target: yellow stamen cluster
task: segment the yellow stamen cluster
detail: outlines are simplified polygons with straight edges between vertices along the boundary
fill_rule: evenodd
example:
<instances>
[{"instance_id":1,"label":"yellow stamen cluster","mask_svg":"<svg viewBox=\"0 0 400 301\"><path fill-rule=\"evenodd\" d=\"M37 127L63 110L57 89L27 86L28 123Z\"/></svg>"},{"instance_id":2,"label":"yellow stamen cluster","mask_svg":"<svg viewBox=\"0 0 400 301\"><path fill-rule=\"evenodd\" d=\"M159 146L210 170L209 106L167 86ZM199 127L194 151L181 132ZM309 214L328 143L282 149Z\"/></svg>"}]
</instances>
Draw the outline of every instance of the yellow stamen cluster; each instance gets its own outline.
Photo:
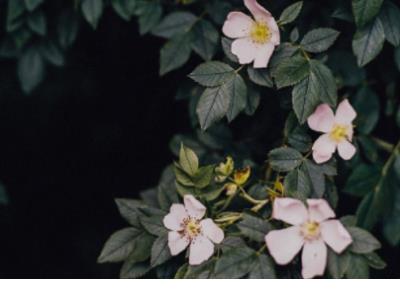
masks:
<instances>
[{"instance_id":1,"label":"yellow stamen cluster","mask_svg":"<svg viewBox=\"0 0 400 301\"><path fill-rule=\"evenodd\" d=\"M309 221L305 223L304 223L302 227L302 233L305 238L311 240L319 237L320 233L320 227L319 223L313 221Z\"/></svg>"},{"instance_id":2,"label":"yellow stamen cluster","mask_svg":"<svg viewBox=\"0 0 400 301\"><path fill-rule=\"evenodd\" d=\"M342 141L348 137L348 126L339 125L335 125L331 131L330 134L330 138L337 142L341 142Z\"/></svg>"},{"instance_id":3,"label":"yellow stamen cluster","mask_svg":"<svg viewBox=\"0 0 400 301\"><path fill-rule=\"evenodd\" d=\"M271 36L271 33L269 28L266 23L260 22L255 22L252 27L250 31L250 36L253 42L259 44L264 44L268 42Z\"/></svg>"},{"instance_id":4,"label":"yellow stamen cluster","mask_svg":"<svg viewBox=\"0 0 400 301\"><path fill-rule=\"evenodd\" d=\"M193 239L198 236L201 232L202 231L201 228L200 221L196 219L192 218L188 218L183 220L183 233L181 233L191 239Z\"/></svg>"}]
</instances>

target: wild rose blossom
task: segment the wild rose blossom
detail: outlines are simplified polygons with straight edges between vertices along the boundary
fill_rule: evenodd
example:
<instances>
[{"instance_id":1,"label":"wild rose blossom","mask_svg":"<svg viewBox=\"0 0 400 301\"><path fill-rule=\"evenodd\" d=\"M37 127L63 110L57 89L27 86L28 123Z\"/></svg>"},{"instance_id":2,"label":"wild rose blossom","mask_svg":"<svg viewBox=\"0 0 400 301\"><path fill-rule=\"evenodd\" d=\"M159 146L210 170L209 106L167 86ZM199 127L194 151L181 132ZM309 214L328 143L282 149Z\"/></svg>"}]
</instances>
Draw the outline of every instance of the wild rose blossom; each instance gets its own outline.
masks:
<instances>
[{"instance_id":1,"label":"wild rose blossom","mask_svg":"<svg viewBox=\"0 0 400 301\"><path fill-rule=\"evenodd\" d=\"M308 211L301 200L289 198L277 198L274 202L272 215L274 219L281 220L293 226L280 230L274 230L269 232L265 237L266 244L272 256L277 263L281 265L288 264L300 250L302 247L302 274L303 278L310 278L323 275L327 261L327 248L326 244L337 253L343 252L352 242L352 238L341 222L330 218L334 218L335 214L328 204L324 199L307 199Z\"/></svg>"},{"instance_id":2,"label":"wild rose blossom","mask_svg":"<svg viewBox=\"0 0 400 301\"><path fill-rule=\"evenodd\" d=\"M280 35L278 26L275 20L270 13L270 12L258 4L256 0L244 0L244 3L253 16L252 18L241 12L234 11L229 13L223 27L223 33L228 37L234 39L231 48L232 53L238 57L240 64L247 64L254 61L254 68L266 68L276 46L280 44Z\"/></svg>"},{"instance_id":3,"label":"wild rose blossom","mask_svg":"<svg viewBox=\"0 0 400 301\"><path fill-rule=\"evenodd\" d=\"M174 256L180 253L190 245L189 256L189 265L198 265L210 258L214 252L214 243L221 243L224 238L224 233L210 218L202 219L204 216L207 208L191 195L184 195L184 205L180 204L173 204L170 208L170 213L165 216L163 221L164 225L167 229L171 230L168 234L168 244L171 254Z\"/></svg>"},{"instance_id":4,"label":"wild rose blossom","mask_svg":"<svg viewBox=\"0 0 400 301\"><path fill-rule=\"evenodd\" d=\"M330 107L326 104L322 104L318 106L313 114L307 120L310 128L316 131L324 133L314 143L312 148L313 152L313 157L316 163L323 163L329 160L337 149L339 154L344 160L348 160L352 158L356 152L356 148L351 143L353 136L353 127L352 123L357 115L355 111L347 99L345 99L339 104L335 115Z\"/></svg>"}]
</instances>

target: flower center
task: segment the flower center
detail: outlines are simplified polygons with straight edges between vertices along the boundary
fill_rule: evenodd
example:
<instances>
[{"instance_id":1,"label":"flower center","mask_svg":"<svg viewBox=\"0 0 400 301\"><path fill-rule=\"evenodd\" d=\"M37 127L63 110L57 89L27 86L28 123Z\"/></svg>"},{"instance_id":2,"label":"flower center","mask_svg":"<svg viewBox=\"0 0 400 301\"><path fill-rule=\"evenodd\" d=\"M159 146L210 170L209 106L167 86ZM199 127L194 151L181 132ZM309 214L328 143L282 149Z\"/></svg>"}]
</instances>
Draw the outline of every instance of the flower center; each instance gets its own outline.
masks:
<instances>
[{"instance_id":1,"label":"flower center","mask_svg":"<svg viewBox=\"0 0 400 301\"><path fill-rule=\"evenodd\" d=\"M184 230L184 234L188 236L191 239L193 239L198 236L201 232L201 228L200 221L196 219L192 218L188 218L183 221Z\"/></svg>"},{"instance_id":2,"label":"flower center","mask_svg":"<svg viewBox=\"0 0 400 301\"><path fill-rule=\"evenodd\" d=\"M340 142L346 138L348 134L348 126L336 125L335 125L331 131L330 134L330 138L337 142Z\"/></svg>"},{"instance_id":3,"label":"flower center","mask_svg":"<svg viewBox=\"0 0 400 301\"><path fill-rule=\"evenodd\" d=\"M319 237L320 233L320 227L319 223L315 222L308 221L302 225L302 235L307 239L311 240Z\"/></svg>"},{"instance_id":4,"label":"flower center","mask_svg":"<svg viewBox=\"0 0 400 301\"><path fill-rule=\"evenodd\" d=\"M266 23L260 22L255 22L252 27L250 31L250 36L253 42L260 44L263 44L269 41L271 34L270 30Z\"/></svg>"}]
</instances>

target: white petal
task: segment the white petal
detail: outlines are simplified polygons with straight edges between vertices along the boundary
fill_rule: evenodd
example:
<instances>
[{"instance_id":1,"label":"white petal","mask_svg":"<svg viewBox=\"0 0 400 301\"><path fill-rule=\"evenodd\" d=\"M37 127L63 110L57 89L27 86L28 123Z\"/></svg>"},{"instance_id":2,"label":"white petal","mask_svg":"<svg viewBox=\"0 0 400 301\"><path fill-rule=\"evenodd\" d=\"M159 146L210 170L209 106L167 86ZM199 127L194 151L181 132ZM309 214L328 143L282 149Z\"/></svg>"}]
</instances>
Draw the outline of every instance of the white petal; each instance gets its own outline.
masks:
<instances>
[{"instance_id":1,"label":"white petal","mask_svg":"<svg viewBox=\"0 0 400 301\"><path fill-rule=\"evenodd\" d=\"M216 225L212 219L208 218L203 220L200 223L203 234L207 237L213 242L218 244L222 242L224 238L224 234L223 230Z\"/></svg>"},{"instance_id":2,"label":"white petal","mask_svg":"<svg viewBox=\"0 0 400 301\"><path fill-rule=\"evenodd\" d=\"M192 241L190 245L189 264L192 265L198 265L202 263L208 259L213 255L214 251L214 245L209 239L202 235L198 235L196 239Z\"/></svg>"},{"instance_id":3,"label":"white petal","mask_svg":"<svg viewBox=\"0 0 400 301\"><path fill-rule=\"evenodd\" d=\"M247 38L241 38L237 39L232 43L231 48L232 53L238 57L240 65L241 64L248 64L252 62L255 58L257 54L257 45L250 40L252 39L245 37Z\"/></svg>"},{"instance_id":4,"label":"white petal","mask_svg":"<svg viewBox=\"0 0 400 301\"><path fill-rule=\"evenodd\" d=\"M308 218L308 213L304 203L296 199L290 198L275 198L273 206L273 211L272 215L274 219L281 220L289 224L294 225L300 225L305 222Z\"/></svg>"},{"instance_id":5,"label":"white petal","mask_svg":"<svg viewBox=\"0 0 400 301\"><path fill-rule=\"evenodd\" d=\"M335 121L337 124L346 125L351 125L353 120L356 118L357 114L356 112L347 99L344 99L338 106L337 111L336 109Z\"/></svg>"},{"instance_id":6,"label":"white petal","mask_svg":"<svg viewBox=\"0 0 400 301\"><path fill-rule=\"evenodd\" d=\"M336 253L340 253L344 251L352 242L352 238L348 232L341 223L340 221L336 220L331 220L321 223L320 229L321 227L321 235L324 240Z\"/></svg>"},{"instance_id":7,"label":"white petal","mask_svg":"<svg viewBox=\"0 0 400 301\"><path fill-rule=\"evenodd\" d=\"M348 160L352 158L355 154L356 153L356 149L355 146L348 141L346 140L344 140L338 144L338 152L341 158L345 159L343 160Z\"/></svg>"},{"instance_id":8,"label":"white petal","mask_svg":"<svg viewBox=\"0 0 400 301\"><path fill-rule=\"evenodd\" d=\"M251 28L254 23L254 22L251 17L248 16L241 12L232 12L230 13L229 13L225 22L223 26L223 32L227 37L232 38L240 38L248 36Z\"/></svg>"},{"instance_id":9,"label":"white petal","mask_svg":"<svg viewBox=\"0 0 400 301\"><path fill-rule=\"evenodd\" d=\"M175 231L172 231L168 233L168 245L172 256L173 255L174 256L182 252L189 244L190 240L179 233Z\"/></svg>"},{"instance_id":10,"label":"white petal","mask_svg":"<svg viewBox=\"0 0 400 301\"><path fill-rule=\"evenodd\" d=\"M187 219L188 215L183 205L181 204L173 204L170 208L170 213L165 216L163 220L164 226L169 229L177 231L182 229L182 222L186 217Z\"/></svg>"},{"instance_id":11,"label":"white petal","mask_svg":"<svg viewBox=\"0 0 400 301\"><path fill-rule=\"evenodd\" d=\"M280 230L273 230L268 233L265 237L266 244L271 255L278 264L283 265L288 264L300 250L304 243L304 239L301 234L301 230L299 226L293 226L288 228Z\"/></svg>"},{"instance_id":12,"label":"white petal","mask_svg":"<svg viewBox=\"0 0 400 301\"><path fill-rule=\"evenodd\" d=\"M332 140L329 136L329 134L323 134L315 141L312 148L313 152L313 157L316 163L320 164L321 163L328 161L332 156L336 149L336 142Z\"/></svg>"},{"instance_id":13,"label":"white petal","mask_svg":"<svg viewBox=\"0 0 400 301\"><path fill-rule=\"evenodd\" d=\"M274 44L270 43L265 43L267 44L260 45L257 49L254 61L254 68L266 68L272 55L275 48Z\"/></svg>"},{"instance_id":14,"label":"white petal","mask_svg":"<svg viewBox=\"0 0 400 301\"><path fill-rule=\"evenodd\" d=\"M307 279L312 278L316 276L322 276L324 273L327 261L327 248L325 244L322 239L317 239L319 240L306 241L303 248L302 257L302 276Z\"/></svg>"},{"instance_id":15,"label":"white petal","mask_svg":"<svg viewBox=\"0 0 400 301\"><path fill-rule=\"evenodd\" d=\"M200 219L204 216L206 211L206 207L195 198L194 196L190 195L186 195L185 194L184 199L185 208L189 216L194 217L192 218Z\"/></svg>"},{"instance_id":16,"label":"white petal","mask_svg":"<svg viewBox=\"0 0 400 301\"><path fill-rule=\"evenodd\" d=\"M326 104L320 104L316 109L313 114L308 117L307 122L310 128L315 131L326 133L330 132L333 126L334 122L334 114L331 108Z\"/></svg>"},{"instance_id":17,"label":"white petal","mask_svg":"<svg viewBox=\"0 0 400 301\"><path fill-rule=\"evenodd\" d=\"M334 212L331 208L326 200L322 199L307 199L309 217L311 221L314 221L319 223L330 218L336 217Z\"/></svg>"},{"instance_id":18,"label":"white petal","mask_svg":"<svg viewBox=\"0 0 400 301\"><path fill-rule=\"evenodd\" d=\"M267 21L269 17L270 18L272 17L269 11L267 10L259 4L258 3L256 0L244 0L244 3L245 5L252 14L257 21Z\"/></svg>"}]
</instances>

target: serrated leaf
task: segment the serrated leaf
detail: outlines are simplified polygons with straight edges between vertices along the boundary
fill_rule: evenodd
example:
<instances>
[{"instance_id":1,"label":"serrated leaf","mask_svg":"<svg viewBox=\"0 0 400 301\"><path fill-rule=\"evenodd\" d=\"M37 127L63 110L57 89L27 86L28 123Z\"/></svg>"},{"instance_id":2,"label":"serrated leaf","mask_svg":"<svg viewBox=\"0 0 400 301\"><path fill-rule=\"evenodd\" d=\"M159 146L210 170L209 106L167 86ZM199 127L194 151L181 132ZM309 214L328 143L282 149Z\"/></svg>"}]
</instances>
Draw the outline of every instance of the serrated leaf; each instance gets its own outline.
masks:
<instances>
[{"instance_id":1,"label":"serrated leaf","mask_svg":"<svg viewBox=\"0 0 400 301\"><path fill-rule=\"evenodd\" d=\"M379 15L379 19L381 20L383 27L385 36L388 42L390 42L394 47L400 46L400 10L398 6L389 1L385 1Z\"/></svg>"},{"instance_id":2,"label":"serrated leaf","mask_svg":"<svg viewBox=\"0 0 400 301\"><path fill-rule=\"evenodd\" d=\"M166 234L167 230L164 225L163 222L162 217L158 216L144 217L146 216L140 216L139 218L142 225L149 233L154 235L157 236L162 236Z\"/></svg>"},{"instance_id":3,"label":"serrated leaf","mask_svg":"<svg viewBox=\"0 0 400 301\"><path fill-rule=\"evenodd\" d=\"M153 244L151 251L151 259L150 264L152 268L160 265L164 263L172 257L172 256L168 247L168 237L166 234L165 236L161 236L156 239Z\"/></svg>"},{"instance_id":4,"label":"serrated leaf","mask_svg":"<svg viewBox=\"0 0 400 301\"><path fill-rule=\"evenodd\" d=\"M34 11L37 7L43 3L43 0L24 0L25 4L26 7L28 11Z\"/></svg>"},{"instance_id":5,"label":"serrated leaf","mask_svg":"<svg viewBox=\"0 0 400 301\"><path fill-rule=\"evenodd\" d=\"M284 9L284 10L280 16L278 23L281 25L287 24L292 22L297 18L301 11L303 5L303 1L299 1L291 5Z\"/></svg>"},{"instance_id":6,"label":"serrated leaf","mask_svg":"<svg viewBox=\"0 0 400 301\"><path fill-rule=\"evenodd\" d=\"M250 86L248 86L247 101L245 109L245 113L248 115L253 115L256 111L259 106L261 96L259 91L255 89Z\"/></svg>"},{"instance_id":7,"label":"serrated leaf","mask_svg":"<svg viewBox=\"0 0 400 301\"><path fill-rule=\"evenodd\" d=\"M336 81L330 69L325 65L319 61L315 60L311 60L310 63L311 68L311 72L315 75L316 80L319 87L319 98L321 102L326 103L332 106L337 106L337 90Z\"/></svg>"},{"instance_id":8,"label":"serrated leaf","mask_svg":"<svg viewBox=\"0 0 400 301\"><path fill-rule=\"evenodd\" d=\"M30 29L37 34L41 36L42 36L46 35L47 29L47 25L46 18L44 14L41 10L38 10L29 15L27 19L27 23Z\"/></svg>"},{"instance_id":9,"label":"serrated leaf","mask_svg":"<svg viewBox=\"0 0 400 301\"><path fill-rule=\"evenodd\" d=\"M87 22L91 25L93 29L96 29L99 21L103 13L103 0L83 0L81 4L81 7L83 15Z\"/></svg>"},{"instance_id":10,"label":"serrated leaf","mask_svg":"<svg viewBox=\"0 0 400 301\"><path fill-rule=\"evenodd\" d=\"M318 165L309 160L306 160L304 164L302 166L303 170L306 174L309 177L312 190L312 193L313 197L317 198L321 198L323 195L325 191L325 179L323 171L323 169Z\"/></svg>"},{"instance_id":11,"label":"serrated leaf","mask_svg":"<svg viewBox=\"0 0 400 301\"><path fill-rule=\"evenodd\" d=\"M76 15L70 11L66 11L61 14L58 20L57 28L59 45L63 48L67 48L72 45L75 40L76 40L78 29L79 24L77 20Z\"/></svg>"},{"instance_id":12,"label":"serrated leaf","mask_svg":"<svg viewBox=\"0 0 400 301\"><path fill-rule=\"evenodd\" d=\"M128 259L123 265L120 272L120 278L125 279L135 279L139 278L143 276L150 271L151 267L150 267L149 263L143 262L138 262L140 263L135 262L131 263Z\"/></svg>"},{"instance_id":13,"label":"serrated leaf","mask_svg":"<svg viewBox=\"0 0 400 301\"><path fill-rule=\"evenodd\" d=\"M42 80L44 76L44 72L45 72L43 59L38 50L37 47L30 47L25 51L19 59L18 64L18 75L22 88L25 93L30 93Z\"/></svg>"},{"instance_id":14,"label":"serrated leaf","mask_svg":"<svg viewBox=\"0 0 400 301\"><path fill-rule=\"evenodd\" d=\"M285 194L290 197L291 197L305 201L309 197L311 193L311 184L308 176L300 169L295 169L287 174L284 180Z\"/></svg>"},{"instance_id":15,"label":"serrated leaf","mask_svg":"<svg viewBox=\"0 0 400 301\"><path fill-rule=\"evenodd\" d=\"M255 251L249 248L245 247L246 248L239 248L230 250L224 253L216 262L214 272L214 278L231 279L235 279L240 278L248 274L251 270L255 255Z\"/></svg>"},{"instance_id":16,"label":"serrated leaf","mask_svg":"<svg viewBox=\"0 0 400 301\"><path fill-rule=\"evenodd\" d=\"M363 257L364 256L354 254L350 254L350 261L349 266L351 267L347 269L346 274L347 278L350 279L368 279L369 277L369 268L367 260Z\"/></svg>"},{"instance_id":17,"label":"serrated leaf","mask_svg":"<svg viewBox=\"0 0 400 301\"><path fill-rule=\"evenodd\" d=\"M124 199L117 198L115 201L117 205L120 215L131 225L137 228L141 226L138 213L136 209L141 205L140 201L128 199Z\"/></svg>"},{"instance_id":18,"label":"serrated leaf","mask_svg":"<svg viewBox=\"0 0 400 301\"><path fill-rule=\"evenodd\" d=\"M379 255L374 252L366 254L364 254L364 256L367 260L369 266L375 269L382 269L386 268L387 264L386 263Z\"/></svg>"},{"instance_id":19,"label":"serrated leaf","mask_svg":"<svg viewBox=\"0 0 400 301\"><path fill-rule=\"evenodd\" d=\"M357 112L357 117L355 121L355 124L359 132L365 134L370 134L378 123L380 114L380 103L378 95L370 88L366 85L359 89L353 99L352 105Z\"/></svg>"},{"instance_id":20,"label":"serrated leaf","mask_svg":"<svg viewBox=\"0 0 400 301\"><path fill-rule=\"evenodd\" d=\"M219 86L230 80L235 74L234 69L227 64L217 61L212 61L210 62L206 62L199 65L193 72L189 74L189 77L201 85L208 87L212 87Z\"/></svg>"},{"instance_id":21,"label":"serrated leaf","mask_svg":"<svg viewBox=\"0 0 400 301\"><path fill-rule=\"evenodd\" d=\"M139 16L138 20L139 26L139 32L142 36L143 35L151 31L159 22L161 18L162 14L162 7L159 1L141 1L140 6L137 10Z\"/></svg>"},{"instance_id":22,"label":"serrated leaf","mask_svg":"<svg viewBox=\"0 0 400 301\"><path fill-rule=\"evenodd\" d=\"M299 166L302 162L303 158L302 154L296 150L292 148L284 147L273 149L273 150L269 152L268 156L271 167L275 170L279 172L287 172L292 170Z\"/></svg>"},{"instance_id":23,"label":"serrated leaf","mask_svg":"<svg viewBox=\"0 0 400 301\"><path fill-rule=\"evenodd\" d=\"M215 260L216 259L212 258L211 259L199 265L195 266L189 266L183 278L186 279L206 279L213 278L213 272L215 264Z\"/></svg>"},{"instance_id":24,"label":"serrated leaf","mask_svg":"<svg viewBox=\"0 0 400 301\"><path fill-rule=\"evenodd\" d=\"M160 53L160 75L164 75L169 72L177 69L185 64L189 60L191 52L191 48L192 36L190 33L185 33L176 36L170 40L161 48Z\"/></svg>"},{"instance_id":25,"label":"serrated leaf","mask_svg":"<svg viewBox=\"0 0 400 301\"><path fill-rule=\"evenodd\" d=\"M259 254L261 255L256 255L254 260L253 267L249 274L249 278L252 279L275 279L276 275L274 267L274 263L272 259L268 256L264 254Z\"/></svg>"},{"instance_id":26,"label":"serrated leaf","mask_svg":"<svg viewBox=\"0 0 400 301\"><path fill-rule=\"evenodd\" d=\"M226 115L229 123L238 116L237 115L246 108L247 102L247 87L242 77L237 73L236 76L230 81L226 83L230 91L230 100L228 110Z\"/></svg>"},{"instance_id":27,"label":"serrated leaf","mask_svg":"<svg viewBox=\"0 0 400 301\"><path fill-rule=\"evenodd\" d=\"M384 30L381 21L377 18L376 20L358 31L356 33L353 38L352 47L353 51L357 58L357 62L360 67L364 66L373 60L382 50L385 38Z\"/></svg>"},{"instance_id":28,"label":"serrated leaf","mask_svg":"<svg viewBox=\"0 0 400 301\"><path fill-rule=\"evenodd\" d=\"M98 259L98 263L111 262L118 262L123 260L127 258L130 253L131 253L135 246L135 239L141 234L140 230L133 228L125 228L114 233L110 237L106 242L104 246Z\"/></svg>"},{"instance_id":29,"label":"serrated leaf","mask_svg":"<svg viewBox=\"0 0 400 301\"><path fill-rule=\"evenodd\" d=\"M358 254L366 254L374 251L380 248L381 246L380 242L371 234L367 231L360 228L354 227L347 228L353 240L353 241L350 247L350 251L351 251Z\"/></svg>"},{"instance_id":30,"label":"serrated leaf","mask_svg":"<svg viewBox=\"0 0 400 301\"><path fill-rule=\"evenodd\" d=\"M153 35L169 39L178 34L181 34L189 30L196 20L197 18L195 15L189 12L183 12L177 11L179 12L173 12L169 14L165 17L162 20L157 26L153 28L151 32Z\"/></svg>"},{"instance_id":31,"label":"serrated leaf","mask_svg":"<svg viewBox=\"0 0 400 301\"><path fill-rule=\"evenodd\" d=\"M189 148L188 148L182 144L181 145L179 156L179 162L180 166L183 170L184 171L191 176L193 176L197 173L199 166L199 161L197 156L195 152Z\"/></svg>"},{"instance_id":32,"label":"serrated leaf","mask_svg":"<svg viewBox=\"0 0 400 301\"><path fill-rule=\"evenodd\" d=\"M353 13L356 23L358 27L362 27L368 23L370 21L378 14L383 2L383 0L352 0L352 7Z\"/></svg>"},{"instance_id":33,"label":"serrated leaf","mask_svg":"<svg viewBox=\"0 0 400 301\"><path fill-rule=\"evenodd\" d=\"M239 63L237 56L233 54L231 50L231 46L233 41L232 40L225 37L222 37L221 42L222 48L224 53L228 59L235 63Z\"/></svg>"},{"instance_id":34,"label":"serrated leaf","mask_svg":"<svg viewBox=\"0 0 400 301\"><path fill-rule=\"evenodd\" d=\"M111 4L115 12L122 18L126 21L130 21L132 15L133 15L136 5L136 0L111 0Z\"/></svg>"},{"instance_id":35,"label":"serrated leaf","mask_svg":"<svg viewBox=\"0 0 400 301\"><path fill-rule=\"evenodd\" d=\"M331 28L318 28L308 32L303 38L300 43L303 49L309 52L313 53L317 53L325 51L334 44L340 33L340 32Z\"/></svg>"},{"instance_id":36,"label":"serrated leaf","mask_svg":"<svg viewBox=\"0 0 400 301\"><path fill-rule=\"evenodd\" d=\"M206 20L199 20L193 28L193 34L194 36L192 44L192 48L202 59L206 61L210 61L215 55L217 50L220 37L219 33L212 24L212 23Z\"/></svg>"},{"instance_id":37,"label":"serrated leaf","mask_svg":"<svg viewBox=\"0 0 400 301\"><path fill-rule=\"evenodd\" d=\"M268 87L273 87L273 83L272 79L270 75L269 69L265 68L253 68L252 66L248 66L247 71L250 80L254 83L261 86Z\"/></svg>"},{"instance_id":38,"label":"serrated leaf","mask_svg":"<svg viewBox=\"0 0 400 301\"><path fill-rule=\"evenodd\" d=\"M328 260L327 267L330 275L335 279L339 279L343 278L346 272L349 267L350 261L350 255L346 252L345 252L341 254L336 254L335 252L328 248Z\"/></svg>"},{"instance_id":39,"label":"serrated leaf","mask_svg":"<svg viewBox=\"0 0 400 301\"><path fill-rule=\"evenodd\" d=\"M372 187L376 185L379 179L379 173L380 169L374 165L361 164L355 167L355 168L348 178L344 188L344 191L349 194L360 197L364 196L371 191Z\"/></svg>"},{"instance_id":40,"label":"serrated leaf","mask_svg":"<svg viewBox=\"0 0 400 301\"><path fill-rule=\"evenodd\" d=\"M308 75L310 70L310 66L308 60L302 56L298 55L283 60L274 70L272 74L275 79L278 89L294 85L298 83L302 80Z\"/></svg>"},{"instance_id":41,"label":"serrated leaf","mask_svg":"<svg viewBox=\"0 0 400 301\"><path fill-rule=\"evenodd\" d=\"M226 252L232 249L240 248L242 247L246 247L246 243L244 241L241 237L233 236L226 236L224 239L217 247L221 249L223 251L221 252Z\"/></svg>"},{"instance_id":42,"label":"serrated leaf","mask_svg":"<svg viewBox=\"0 0 400 301\"><path fill-rule=\"evenodd\" d=\"M202 189L208 186L211 182L214 176L214 170L215 166L213 165L207 165L209 166L204 166L199 168L194 178L194 183L197 188Z\"/></svg>"},{"instance_id":43,"label":"serrated leaf","mask_svg":"<svg viewBox=\"0 0 400 301\"><path fill-rule=\"evenodd\" d=\"M242 219L237 225L237 226L243 235L255 241L260 242L264 242L265 240L265 236L271 229L271 225L266 221L261 218L245 213L244 212Z\"/></svg>"}]
</instances>

